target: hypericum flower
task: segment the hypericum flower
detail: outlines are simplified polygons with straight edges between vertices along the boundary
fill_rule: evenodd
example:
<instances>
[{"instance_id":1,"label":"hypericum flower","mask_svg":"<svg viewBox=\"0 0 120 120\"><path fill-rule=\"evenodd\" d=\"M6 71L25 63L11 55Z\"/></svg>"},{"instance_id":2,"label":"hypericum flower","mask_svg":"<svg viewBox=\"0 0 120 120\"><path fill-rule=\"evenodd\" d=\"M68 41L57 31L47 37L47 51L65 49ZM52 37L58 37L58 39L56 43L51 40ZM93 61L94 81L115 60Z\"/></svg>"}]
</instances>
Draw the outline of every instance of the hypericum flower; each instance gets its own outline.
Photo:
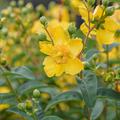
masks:
<instances>
[{"instance_id":1,"label":"hypericum flower","mask_svg":"<svg viewBox=\"0 0 120 120\"><path fill-rule=\"evenodd\" d=\"M120 24L119 24L112 19L111 17L107 17L105 20L104 25L103 23L103 28L99 28L97 31L96 37L99 44L103 45L104 44L108 44L108 45L113 43L114 42L120 42Z\"/></svg>"},{"instance_id":2,"label":"hypericum flower","mask_svg":"<svg viewBox=\"0 0 120 120\"><path fill-rule=\"evenodd\" d=\"M53 41L52 43L43 41L41 42L40 43L40 51L47 55L47 57L45 58L43 63L45 72L46 72L47 76L51 77L54 76L59 76L65 73L69 74L74 75L78 73L82 70L83 70L84 66L80 59L77 56L79 55L83 48L82 40L78 38L74 39L70 39L68 32L64 30L61 26L62 25L58 25L56 26L48 27L49 34L51 35Z\"/></svg>"},{"instance_id":3,"label":"hypericum flower","mask_svg":"<svg viewBox=\"0 0 120 120\"><path fill-rule=\"evenodd\" d=\"M96 21L100 19L102 19L100 18L104 15L104 11L103 8L104 10L103 6L99 5L96 7L94 11L92 10L93 9L88 6L87 7L87 3L86 6L84 2L80 7L79 5L79 11L81 16L84 21L84 22L80 27L81 31L82 30L84 34L87 34L91 28L96 24L92 22L94 21L95 22ZM96 34L95 30L96 32L96 29L93 29L91 32L89 37L91 37L91 35L95 35Z\"/></svg>"},{"instance_id":4,"label":"hypericum flower","mask_svg":"<svg viewBox=\"0 0 120 120\"><path fill-rule=\"evenodd\" d=\"M64 6L59 5L55 5L55 6L51 8L49 12L47 14L54 19L62 21L64 21L68 22L70 18L69 13L66 7Z\"/></svg>"}]
</instances>

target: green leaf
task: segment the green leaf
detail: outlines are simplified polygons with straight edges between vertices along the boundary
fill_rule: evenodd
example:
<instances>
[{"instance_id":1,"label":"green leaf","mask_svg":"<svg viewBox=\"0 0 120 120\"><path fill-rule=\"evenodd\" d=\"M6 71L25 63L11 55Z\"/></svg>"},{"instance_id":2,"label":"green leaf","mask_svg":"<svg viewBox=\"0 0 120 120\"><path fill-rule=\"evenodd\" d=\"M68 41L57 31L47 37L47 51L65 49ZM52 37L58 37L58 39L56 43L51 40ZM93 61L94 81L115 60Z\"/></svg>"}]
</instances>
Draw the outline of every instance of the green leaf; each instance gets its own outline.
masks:
<instances>
[{"instance_id":1,"label":"green leaf","mask_svg":"<svg viewBox=\"0 0 120 120\"><path fill-rule=\"evenodd\" d=\"M45 110L46 111L50 108L61 102L73 101L77 101L82 99L82 96L79 92L75 91L67 91L69 92L65 92L58 95L53 98L48 104Z\"/></svg>"},{"instance_id":2,"label":"green leaf","mask_svg":"<svg viewBox=\"0 0 120 120\"><path fill-rule=\"evenodd\" d=\"M83 98L85 102L88 107L93 107L96 100L97 90L97 78L95 74L89 71L85 71L84 74L85 78L84 76L84 79L80 80L78 77L77 80L78 78L79 88L83 96Z\"/></svg>"},{"instance_id":3,"label":"green leaf","mask_svg":"<svg viewBox=\"0 0 120 120\"><path fill-rule=\"evenodd\" d=\"M25 93L29 94L28 93L33 91L34 89L42 87L46 87L47 86L43 83L39 81L31 81L27 82L20 86L17 90L20 95L27 94Z\"/></svg>"},{"instance_id":4,"label":"green leaf","mask_svg":"<svg viewBox=\"0 0 120 120\"><path fill-rule=\"evenodd\" d=\"M103 46L105 50L105 51L109 51L109 53L112 49L117 47L120 46L120 43L119 43L115 42L117 43L113 43L109 45L107 46L109 47Z\"/></svg>"},{"instance_id":5,"label":"green leaf","mask_svg":"<svg viewBox=\"0 0 120 120\"><path fill-rule=\"evenodd\" d=\"M0 104L12 104L10 105L16 104L15 97L12 93L0 93Z\"/></svg>"},{"instance_id":6,"label":"green leaf","mask_svg":"<svg viewBox=\"0 0 120 120\"><path fill-rule=\"evenodd\" d=\"M94 107L93 107L91 115L91 120L95 120L99 117L102 112L104 108L104 104L103 101L99 100L97 100Z\"/></svg>"},{"instance_id":7,"label":"green leaf","mask_svg":"<svg viewBox=\"0 0 120 120\"><path fill-rule=\"evenodd\" d=\"M99 54L99 51L96 49L91 49L87 51L85 57L86 61L88 61L92 60L95 56Z\"/></svg>"},{"instance_id":8,"label":"green leaf","mask_svg":"<svg viewBox=\"0 0 120 120\"><path fill-rule=\"evenodd\" d=\"M18 109L17 107L13 107L9 109L6 111L11 112L22 116L28 120L34 120L32 118L25 113L19 110Z\"/></svg>"},{"instance_id":9,"label":"green leaf","mask_svg":"<svg viewBox=\"0 0 120 120\"><path fill-rule=\"evenodd\" d=\"M103 97L111 99L118 100L119 102L120 98L120 93L115 91L111 89L103 88L99 88L98 91L98 93L97 93L99 97Z\"/></svg>"},{"instance_id":10,"label":"green leaf","mask_svg":"<svg viewBox=\"0 0 120 120\"><path fill-rule=\"evenodd\" d=\"M120 2L120 0L109 0L109 2Z\"/></svg>"},{"instance_id":11,"label":"green leaf","mask_svg":"<svg viewBox=\"0 0 120 120\"><path fill-rule=\"evenodd\" d=\"M41 87L43 88L39 88L40 92L49 93L47 94L51 95L52 98L56 96L56 94L57 96L59 92L58 89L57 89L53 87Z\"/></svg>"},{"instance_id":12,"label":"green leaf","mask_svg":"<svg viewBox=\"0 0 120 120\"><path fill-rule=\"evenodd\" d=\"M56 116L47 116L42 119L43 120L64 120Z\"/></svg>"},{"instance_id":13,"label":"green leaf","mask_svg":"<svg viewBox=\"0 0 120 120\"><path fill-rule=\"evenodd\" d=\"M13 68L9 73L9 71L4 73L4 75L8 75L13 77L15 79L22 79L35 80L35 78L31 70L28 68L24 66L19 67Z\"/></svg>"}]
</instances>

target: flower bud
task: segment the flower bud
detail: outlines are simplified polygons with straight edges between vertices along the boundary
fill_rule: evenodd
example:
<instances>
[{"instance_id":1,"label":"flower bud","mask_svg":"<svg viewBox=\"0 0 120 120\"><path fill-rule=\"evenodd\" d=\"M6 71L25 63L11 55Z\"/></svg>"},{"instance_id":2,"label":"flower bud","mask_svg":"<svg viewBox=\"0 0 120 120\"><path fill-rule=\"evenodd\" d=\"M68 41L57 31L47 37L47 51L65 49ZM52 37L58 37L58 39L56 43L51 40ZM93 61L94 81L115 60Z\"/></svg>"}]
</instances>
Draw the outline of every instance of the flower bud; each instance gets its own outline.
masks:
<instances>
[{"instance_id":1,"label":"flower bud","mask_svg":"<svg viewBox=\"0 0 120 120\"><path fill-rule=\"evenodd\" d=\"M75 33L77 29L74 23L71 23L68 28L68 32L71 34Z\"/></svg>"},{"instance_id":2,"label":"flower bud","mask_svg":"<svg viewBox=\"0 0 120 120\"><path fill-rule=\"evenodd\" d=\"M115 33L114 37L115 35L115 38L120 38L120 29L118 29Z\"/></svg>"},{"instance_id":3,"label":"flower bud","mask_svg":"<svg viewBox=\"0 0 120 120\"><path fill-rule=\"evenodd\" d=\"M32 101L28 100L26 100L25 106L26 110L32 110L33 106Z\"/></svg>"},{"instance_id":4,"label":"flower bud","mask_svg":"<svg viewBox=\"0 0 120 120\"><path fill-rule=\"evenodd\" d=\"M40 15L43 15L44 14L46 9L45 9L44 5L40 4L40 5L36 7L36 11L40 13Z\"/></svg>"},{"instance_id":5,"label":"flower bud","mask_svg":"<svg viewBox=\"0 0 120 120\"><path fill-rule=\"evenodd\" d=\"M35 98L39 98L40 96L40 91L37 89L36 88L33 92L33 97Z\"/></svg>"},{"instance_id":6,"label":"flower bud","mask_svg":"<svg viewBox=\"0 0 120 120\"><path fill-rule=\"evenodd\" d=\"M102 0L103 5L106 7L109 5L109 0Z\"/></svg>"},{"instance_id":7,"label":"flower bud","mask_svg":"<svg viewBox=\"0 0 120 120\"><path fill-rule=\"evenodd\" d=\"M12 7L16 7L16 1L11 1L10 4Z\"/></svg>"},{"instance_id":8,"label":"flower bud","mask_svg":"<svg viewBox=\"0 0 120 120\"><path fill-rule=\"evenodd\" d=\"M40 41L44 41L48 39L47 38L46 34L42 32L42 33L39 34L39 39Z\"/></svg>"},{"instance_id":9,"label":"flower bud","mask_svg":"<svg viewBox=\"0 0 120 120\"><path fill-rule=\"evenodd\" d=\"M0 64L4 66L7 64L5 63L7 63L5 58L1 58L0 60Z\"/></svg>"},{"instance_id":10,"label":"flower bud","mask_svg":"<svg viewBox=\"0 0 120 120\"><path fill-rule=\"evenodd\" d=\"M88 5L92 6L93 4L94 6L95 1L96 0L88 0Z\"/></svg>"},{"instance_id":11,"label":"flower bud","mask_svg":"<svg viewBox=\"0 0 120 120\"><path fill-rule=\"evenodd\" d=\"M40 17L40 20L41 24L42 24L46 27L48 25L48 21L46 17L45 16L41 16L43 17Z\"/></svg>"},{"instance_id":12,"label":"flower bud","mask_svg":"<svg viewBox=\"0 0 120 120\"><path fill-rule=\"evenodd\" d=\"M18 3L18 4L21 8L24 4L24 0L19 0Z\"/></svg>"},{"instance_id":13,"label":"flower bud","mask_svg":"<svg viewBox=\"0 0 120 120\"><path fill-rule=\"evenodd\" d=\"M115 10L116 9L112 6L113 7L108 7L105 12L106 16L110 16L113 15L113 14Z\"/></svg>"},{"instance_id":14,"label":"flower bud","mask_svg":"<svg viewBox=\"0 0 120 120\"><path fill-rule=\"evenodd\" d=\"M19 103L17 107L18 107L19 110L24 111L25 109L25 104L23 103Z\"/></svg>"}]
</instances>

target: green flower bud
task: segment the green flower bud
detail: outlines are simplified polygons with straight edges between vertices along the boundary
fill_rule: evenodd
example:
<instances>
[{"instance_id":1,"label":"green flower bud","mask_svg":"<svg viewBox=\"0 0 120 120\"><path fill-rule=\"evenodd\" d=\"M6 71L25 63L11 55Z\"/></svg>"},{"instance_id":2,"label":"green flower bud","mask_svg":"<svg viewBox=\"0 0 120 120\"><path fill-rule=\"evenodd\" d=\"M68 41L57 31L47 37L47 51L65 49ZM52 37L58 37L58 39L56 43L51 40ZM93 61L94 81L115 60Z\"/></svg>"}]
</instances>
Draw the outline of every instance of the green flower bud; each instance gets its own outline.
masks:
<instances>
[{"instance_id":1,"label":"green flower bud","mask_svg":"<svg viewBox=\"0 0 120 120\"><path fill-rule=\"evenodd\" d=\"M10 4L12 7L16 7L16 1L11 1Z\"/></svg>"},{"instance_id":2,"label":"green flower bud","mask_svg":"<svg viewBox=\"0 0 120 120\"><path fill-rule=\"evenodd\" d=\"M113 15L113 14L115 10L116 9L112 6L113 7L108 7L105 12L106 16L110 16Z\"/></svg>"},{"instance_id":3,"label":"green flower bud","mask_svg":"<svg viewBox=\"0 0 120 120\"><path fill-rule=\"evenodd\" d=\"M22 8L22 13L25 14L28 12L27 8L25 7Z\"/></svg>"},{"instance_id":4,"label":"green flower bud","mask_svg":"<svg viewBox=\"0 0 120 120\"><path fill-rule=\"evenodd\" d=\"M88 0L88 5L92 6L93 4L94 6L95 1L96 0Z\"/></svg>"},{"instance_id":5,"label":"green flower bud","mask_svg":"<svg viewBox=\"0 0 120 120\"><path fill-rule=\"evenodd\" d=\"M71 34L75 33L77 29L74 23L71 23L68 28L68 32Z\"/></svg>"},{"instance_id":6,"label":"green flower bud","mask_svg":"<svg viewBox=\"0 0 120 120\"><path fill-rule=\"evenodd\" d=\"M106 7L109 5L109 0L102 0L103 5Z\"/></svg>"},{"instance_id":7,"label":"green flower bud","mask_svg":"<svg viewBox=\"0 0 120 120\"><path fill-rule=\"evenodd\" d=\"M18 4L21 8L24 4L24 0L19 0L18 3Z\"/></svg>"},{"instance_id":8,"label":"green flower bud","mask_svg":"<svg viewBox=\"0 0 120 120\"><path fill-rule=\"evenodd\" d=\"M8 32L8 29L5 27L4 26L1 30L1 31L5 36Z\"/></svg>"},{"instance_id":9,"label":"green flower bud","mask_svg":"<svg viewBox=\"0 0 120 120\"><path fill-rule=\"evenodd\" d=\"M27 3L26 7L29 11L33 10L33 6L32 3Z\"/></svg>"},{"instance_id":10,"label":"green flower bud","mask_svg":"<svg viewBox=\"0 0 120 120\"><path fill-rule=\"evenodd\" d=\"M39 38L40 41L44 41L48 39L47 38L46 34L42 32L43 33L40 33L38 38Z\"/></svg>"},{"instance_id":11,"label":"green flower bud","mask_svg":"<svg viewBox=\"0 0 120 120\"><path fill-rule=\"evenodd\" d=\"M19 103L17 107L18 107L19 110L24 111L25 109L25 104L23 103Z\"/></svg>"},{"instance_id":12,"label":"green flower bud","mask_svg":"<svg viewBox=\"0 0 120 120\"><path fill-rule=\"evenodd\" d=\"M41 16L43 17L40 17L40 22L46 27L48 25L48 21L46 17L45 16Z\"/></svg>"},{"instance_id":13,"label":"green flower bud","mask_svg":"<svg viewBox=\"0 0 120 120\"><path fill-rule=\"evenodd\" d=\"M45 13L46 7L45 9L44 5L40 4L40 5L36 7L36 11L40 13L40 15L43 15Z\"/></svg>"},{"instance_id":14,"label":"green flower bud","mask_svg":"<svg viewBox=\"0 0 120 120\"><path fill-rule=\"evenodd\" d=\"M1 59L0 62L1 65L5 66L7 63L8 62L4 59Z\"/></svg>"},{"instance_id":15,"label":"green flower bud","mask_svg":"<svg viewBox=\"0 0 120 120\"><path fill-rule=\"evenodd\" d=\"M32 110L33 106L32 101L28 100L26 100L25 106L26 110Z\"/></svg>"},{"instance_id":16,"label":"green flower bud","mask_svg":"<svg viewBox=\"0 0 120 120\"><path fill-rule=\"evenodd\" d=\"M120 29L118 29L115 33L114 37L115 35L115 38L120 38Z\"/></svg>"},{"instance_id":17,"label":"green flower bud","mask_svg":"<svg viewBox=\"0 0 120 120\"><path fill-rule=\"evenodd\" d=\"M40 96L40 91L37 89L36 88L33 92L33 97L35 98L39 98Z\"/></svg>"}]
</instances>

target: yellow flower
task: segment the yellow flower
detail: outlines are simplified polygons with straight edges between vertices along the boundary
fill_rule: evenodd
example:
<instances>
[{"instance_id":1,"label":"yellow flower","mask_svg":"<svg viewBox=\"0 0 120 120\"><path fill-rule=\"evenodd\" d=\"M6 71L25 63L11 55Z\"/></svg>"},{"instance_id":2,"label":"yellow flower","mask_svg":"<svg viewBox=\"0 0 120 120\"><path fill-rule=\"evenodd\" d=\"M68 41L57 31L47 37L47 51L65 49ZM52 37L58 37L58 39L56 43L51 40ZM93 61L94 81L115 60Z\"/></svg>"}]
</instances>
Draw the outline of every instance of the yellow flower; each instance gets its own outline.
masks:
<instances>
[{"instance_id":1,"label":"yellow flower","mask_svg":"<svg viewBox=\"0 0 120 120\"><path fill-rule=\"evenodd\" d=\"M63 74L64 72L68 74L74 75L80 72L84 68L83 64L77 56L78 56L81 51L83 47L82 40L77 38L78 39L70 39L68 32L64 30L61 26L62 25L56 25L58 26L48 27L48 30L50 34L51 35L53 40L53 44L46 42L40 42L40 51L47 55L47 57L45 58L43 63L45 72L46 72L47 76L51 77L54 76L59 76Z\"/></svg>"},{"instance_id":2,"label":"yellow flower","mask_svg":"<svg viewBox=\"0 0 120 120\"><path fill-rule=\"evenodd\" d=\"M49 12L48 14L52 17L57 20L64 21L68 22L70 18L69 17L69 13L66 7L59 5L55 5Z\"/></svg>"},{"instance_id":3,"label":"yellow flower","mask_svg":"<svg viewBox=\"0 0 120 120\"><path fill-rule=\"evenodd\" d=\"M80 27L80 28L84 34L87 34L89 31L95 24L91 23L93 22L91 21L98 20L102 17L103 14L104 16L103 7L104 6L98 5L92 13L92 9L87 6L87 3L85 7L85 4L86 3L82 4L82 6L79 6L79 11L81 16L84 20L84 22ZM93 29L91 32L89 37L93 37L91 36L96 35L96 29Z\"/></svg>"},{"instance_id":4,"label":"yellow flower","mask_svg":"<svg viewBox=\"0 0 120 120\"><path fill-rule=\"evenodd\" d=\"M105 20L104 25L103 23L103 28L99 28L97 31L96 38L98 42L98 44L103 45L104 44L108 44L108 45L113 43L116 42L120 42L120 35L119 37L120 33L120 24L119 24L112 19L111 17L107 17Z\"/></svg>"},{"instance_id":5,"label":"yellow flower","mask_svg":"<svg viewBox=\"0 0 120 120\"><path fill-rule=\"evenodd\" d=\"M8 87L2 86L4 87L0 87L0 93L9 93L10 91ZM10 106L7 104L0 104L0 111L1 111L8 108Z\"/></svg>"}]
</instances>

